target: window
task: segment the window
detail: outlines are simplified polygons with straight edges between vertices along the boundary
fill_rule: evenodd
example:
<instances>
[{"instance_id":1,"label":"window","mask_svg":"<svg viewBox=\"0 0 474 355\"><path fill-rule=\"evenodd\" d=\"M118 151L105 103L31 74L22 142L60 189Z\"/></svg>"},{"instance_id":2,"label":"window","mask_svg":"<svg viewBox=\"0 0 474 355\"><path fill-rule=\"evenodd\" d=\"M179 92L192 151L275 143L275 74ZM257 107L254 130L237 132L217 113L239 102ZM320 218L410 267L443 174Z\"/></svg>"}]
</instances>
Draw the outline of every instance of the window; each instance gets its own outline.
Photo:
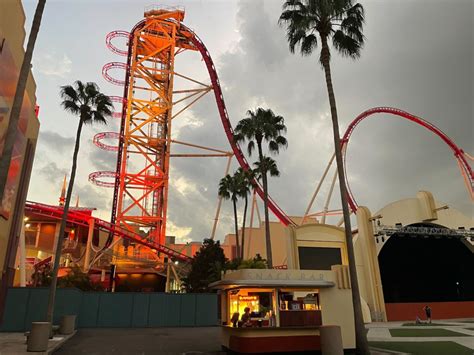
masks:
<instances>
[{"instance_id":1,"label":"window","mask_svg":"<svg viewBox=\"0 0 474 355\"><path fill-rule=\"evenodd\" d=\"M331 265L338 265L342 264L341 252L340 248L312 247L298 247L300 269L305 270L331 270Z\"/></svg>"}]
</instances>

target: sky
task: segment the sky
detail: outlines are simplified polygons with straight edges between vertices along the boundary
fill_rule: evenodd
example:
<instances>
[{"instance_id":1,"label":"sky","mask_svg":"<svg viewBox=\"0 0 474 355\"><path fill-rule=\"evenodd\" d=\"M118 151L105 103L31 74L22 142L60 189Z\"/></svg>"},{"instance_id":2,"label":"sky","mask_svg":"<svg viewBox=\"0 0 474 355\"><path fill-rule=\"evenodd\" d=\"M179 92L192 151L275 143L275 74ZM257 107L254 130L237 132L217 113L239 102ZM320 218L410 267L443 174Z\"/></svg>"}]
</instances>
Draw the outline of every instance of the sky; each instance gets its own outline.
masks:
<instances>
[{"instance_id":1,"label":"sky","mask_svg":"<svg viewBox=\"0 0 474 355\"><path fill-rule=\"evenodd\" d=\"M189 1L161 1L160 4L185 6L186 15L184 23L195 31L206 45L216 66L232 126L247 115L245 111L259 107L269 108L286 119L288 148L275 157L281 173L281 177L269 179L269 192L288 215L302 215L333 151L332 128L324 74L318 62L319 52L306 58L289 52L284 28L278 25L282 1L244 0L193 0ZM336 96L341 134L355 117L366 109L378 106L396 107L428 120L444 132L465 151L474 156L474 91L474 3L469 0L382 0L361 1L366 10L365 43L360 60L354 61L332 53L332 77ZM101 68L106 62L126 60L105 47L105 35L112 30L129 30L142 19L144 7L154 3L147 1L48 0L33 57L33 71L36 82L41 125L28 199L57 205L63 176L70 170L77 119L60 109L59 89L61 85L71 84L76 80L96 82L106 95L121 95L123 89L102 79ZM451 150L435 135L412 123L389 115L377 115L363 121L353 133L347 150L347 173L351 189L359 205L368 206L373 213L393 201L414 196L418 190L430 190L437 199L470 216L474 216L474 210ZM197 241L209 237L217 203L217 187L225 169L225 158L177 159L171 161L168 218L168 234L177 236L180 242ZM115 155L95 147L91 141L95 133L103 131L118 131L118 120L113 120L105 127L87 127L83 132L73 200L79 195L81 206L97 207L95 215L106 220L110 218L112 190L92 185L88 180L89 172L115 169ZM212 94L208 94L181 117L173 129L174 139L230 151ZM204 63L195 53L176 62L177 71L206 83L210 82ZM232 231L232 204L224 201L216 236L219 240ZM322 210L331 180L327 178L316 201L314 212ZM25 27L29 30L36 3L32 0L23 0L27 17ZM338 185L329 208L339 208ZM124 73L117 70L110 73L116 78L123 77ZM126 45L117 39L116 46ZM232 171L238 167L234 160Z\"/></svg>"}]
</instances>

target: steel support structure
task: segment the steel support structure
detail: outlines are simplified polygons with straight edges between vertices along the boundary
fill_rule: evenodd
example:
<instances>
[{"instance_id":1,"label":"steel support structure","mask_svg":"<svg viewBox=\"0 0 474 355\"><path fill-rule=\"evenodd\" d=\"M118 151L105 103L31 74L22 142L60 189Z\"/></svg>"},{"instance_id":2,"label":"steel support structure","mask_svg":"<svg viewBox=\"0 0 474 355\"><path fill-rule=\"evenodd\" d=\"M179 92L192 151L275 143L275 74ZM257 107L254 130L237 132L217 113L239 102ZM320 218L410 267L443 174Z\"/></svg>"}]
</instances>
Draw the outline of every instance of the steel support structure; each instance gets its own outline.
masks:
<instances>
[{"instance_id":1,"label":"steel support structure","mask_svg":"<svg viewBox=\"0 0 474 355\"><path fill-rule=\"evenodd\" d=\"M184 17L184 11L177 9L166 11L150 11L146 16L144 24L133 31L130 37L130 58L128 70L128 90L126 98L127 105L121 159L121 170L119 174L118 202L117 207L116 224L132 232L140 230L148 234L148 239L162 245L165 243L171 139L173 100L174 66L176 52L185 49L193 49L188 45L182 46L188 41L180 41L178 35L180 23Z\"/></svg>"}]
</instances>

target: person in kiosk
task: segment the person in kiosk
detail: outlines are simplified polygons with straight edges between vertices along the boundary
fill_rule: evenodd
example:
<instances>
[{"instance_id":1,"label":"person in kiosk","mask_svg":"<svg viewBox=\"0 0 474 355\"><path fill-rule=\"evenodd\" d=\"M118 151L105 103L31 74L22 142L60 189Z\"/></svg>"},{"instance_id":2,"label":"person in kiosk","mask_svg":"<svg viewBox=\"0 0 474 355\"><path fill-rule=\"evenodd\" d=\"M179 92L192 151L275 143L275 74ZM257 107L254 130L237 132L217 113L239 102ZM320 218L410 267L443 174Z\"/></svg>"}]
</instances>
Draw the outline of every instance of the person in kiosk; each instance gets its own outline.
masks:
<instances>
[{"instance_id":1,"label":"person in kiosk","mask_svg":"<svg viewBox=\"0 0 474 355\"><path fill-rule=\"evenodd\" d=\"M242 323L242 327L251 327L253 326L251 320L250 309L251 308L247 307L244 309L244 313L241 318Z\"/></svg>"}]
</instances>

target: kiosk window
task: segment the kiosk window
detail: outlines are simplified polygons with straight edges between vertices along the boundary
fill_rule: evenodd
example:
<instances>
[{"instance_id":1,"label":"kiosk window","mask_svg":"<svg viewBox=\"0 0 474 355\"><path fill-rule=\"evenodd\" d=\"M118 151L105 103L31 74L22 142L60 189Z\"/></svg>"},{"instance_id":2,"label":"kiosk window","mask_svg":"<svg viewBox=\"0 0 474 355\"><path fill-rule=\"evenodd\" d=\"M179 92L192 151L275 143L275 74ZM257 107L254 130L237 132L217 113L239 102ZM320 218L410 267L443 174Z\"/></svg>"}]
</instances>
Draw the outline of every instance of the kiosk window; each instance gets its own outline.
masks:
<instances>
[{"instance_id":1,"label":"kiosk window","mask_svg":"<svg viewBox=\"0 0 474 355\"><path fill-rule=\"evenodd\" d=\"M305 270L330 270L332 265L338 265L342 264L341 253L340 248L304 247L298 247L300 269Z\"/></svg>"}]
</instances>

